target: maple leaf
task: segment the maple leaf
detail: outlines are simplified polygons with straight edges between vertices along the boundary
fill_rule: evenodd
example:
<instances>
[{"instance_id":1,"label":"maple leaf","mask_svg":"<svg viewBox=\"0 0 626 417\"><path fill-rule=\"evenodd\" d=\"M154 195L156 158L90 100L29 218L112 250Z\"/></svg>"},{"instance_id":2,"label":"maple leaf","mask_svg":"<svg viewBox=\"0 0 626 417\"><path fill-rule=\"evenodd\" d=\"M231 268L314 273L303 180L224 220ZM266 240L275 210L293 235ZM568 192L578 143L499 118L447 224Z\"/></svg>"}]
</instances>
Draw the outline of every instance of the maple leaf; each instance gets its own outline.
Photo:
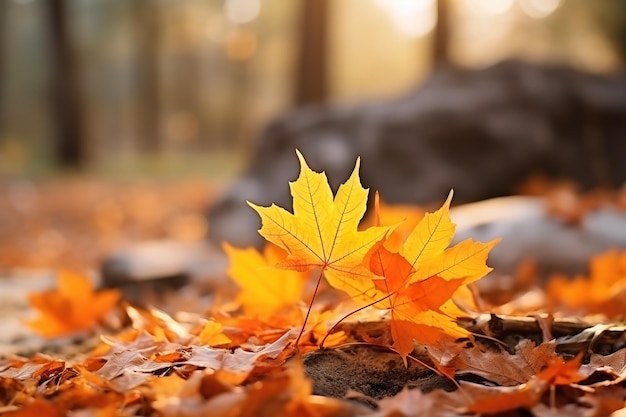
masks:
<instances>
[{"instance_id":1,"label":"maple leaf","mask_svg":"<svg viewBox=\"0 0 626 417\"><path fill-rule=\"evenodd\" d=\"M368 293L373 289L371 279L373 274L362 263L364 257L371 247L384 238L388 231L389 227L371 227L362 231L356 230L366 210L368 191L361 186L358 174L360 160L357 159L355 167L349 179L341 185L334 197L325 173L317 173L311 170L300 152L296 151L302 169L296 181L290 183L290 188L293 199L293 214L273 204L269 207L261 207L249 202L248 203L262 218L262 227L258 232L265 238L288 252L288 257L277 265L284 268L300 271L307 271L320 266L328 282L334 287L343 291L356 298Z\"/></svg>"},{"instance_id":2,"label":"maple leaf","mask_svg":"<svg viewBox=\"0 0 626 417\"><path fill-rule=\"evenodd\" d=\"M133 388L145 382L149 377L152 372L171 367L172 363L161 362L157 362L148 358L140 352L131 350L116 353L99 369L94 373L98 376L110 381L112 388L119 392L123 392Z\"/></svg>"},{"instance_id":3,"label":"maple leaf","mask_svg":"<svg viewBox=\"0 0 626 417\"><path fill-rule=\"evenodd\" d=\"M393 397L384 398L377 403L378 412L375 417L411 416L418 417L425 417L433 415L438 405L432 396L427 395L418 389L410 390L406 387Z\"/></svg>"},{"instance_id":4,"label":"maple leaf","mask_svg":"<svg viewBox=\"0 0 626 417\"><path fill-rule=\"evenodd\" d=\"M91 282L86 276L69 271L60 271L58 278L58 288L39 293L28 294L29 303L39 312L40 316L27 322L28 327L45 337L54 337L68 335L78 331L88 331L114 307L120 297L120 292L116 290L95 291Z\"/></svg>"},{"instance_id":5,"label":"maple leaf","mask_svg":"<svg viewBox=\"0 0 626 417\"><path fill-rule=\"evenodd\" d=\"M439 366L451 368L455 370L456 375L463 375L472 374L480 376L500 385L511 386L527 382L535 375L558 357L555 351L557 343L553 341L543 343L537 346L530 340L523 340L515 348L515 354L510 354L505 351L484 351L476 345L451 354L445 350L440 350L432 346L428 348L430 355L438 360Z\"/></svg>"},{"instance_id":6,"label":"maple leaf","mask_svg":"<svg viewBox=\"0 0 626 417\"><path fill-rule=\"evenodd\" d=\"M469 336L469 332L456 324L456 317L463 314L451 301L453 294L463 285L479 279L491 270L486 264L486 259L490 250L499 240L486 243L475 242L469 239L460 243L453 247L447 248L453 238L455 227L449 216L449 207L452 196L452 191L443 206L433 213L427 213L411 232L398 252L388 251L384 241L373 247L366 257L370 270L385 279L373 281L377 292L371 298L379 301L374 303L374 307L391 310L391 318L390 324L393 346L404 358L414 349L413 340L426 344L433 344L445 337L456 338Z\"/></svg>"},{"instance_id":7,"label":"maple leaf","mask_svg":"<svg viewBox=\"0 0 626 417\"><path fill-rule=\"evenodd\" d=\"M209 320L204 326L202 330L199 335L199 338L202 344L211 346L226 345L231 343L231 339L223 333L223 325L219 323L214 320Z\"/></svg>"},{"instance_id":8,"label":"maple leaf","mask_svg":"<svg viewBox=\"0 0 626 417\"><path fill-rule=\"evenodd\" d=\"M393 347L404 357L414 350L413 339L426 344L432 344L441 338L441 332L434 331L434 327L444 331L454 337L463 337L469 333L456 325L453 318L446 315L441 311L441 307L463 283L463 279L448 281L436 276L430 277L424 280L405 285L404 280L413 273L411 266L403 257L396 253L389 252L385 247L379 247L371 260L370 265L373 272L385 277L385 280L374 281L382 295L373 297L384 300L375 304L375 307L390 310L391 314L390 328L393 341Z\"/></svg>"},{"instance_id":9,"label":"maple leaf","mask_svg":"<svg viewBox=\"0 0 626 417\"><path fill-rule=\"evenodd\" d=\"M231 352L223 349L217 349L206 346L191 346L191 351L190 356L187 360L177 362L177 364L188 364L220 371L224 381L240 384L258 367L268 360L282 362L291 352L289 348L289 343L292 338L291 332L287 332L273 342L264 346L255 346L253 351L245 350L240 347Z\"/></svg>"},{"instance_id":10,"label":"maple leaf","mask_svg":"<svg viewBox=\"0 0 626 417\"><path fill-rule=\"evenodd\" d=\"M226 243L222 246L230 260L229 275L241 288L238 299L247 314L258 315L258 314L269 315L283 308L298 303L302 297L303 289L309 273L287 270L279 270L270 267L285 259L286 254L283 250L272 244L267 244L262 255L255 248L239 249Z\"/></svg>"},{"instance_id":11,"label":"maple leaf","mask_svg":"<svg viewBox=\"0 0 626 417\"><path fill-rule=\"evenodd\" d=\"M534 378L527 383L511 387L488 387L481 385L464 382L461 383L461 387L465 391L474 399L472 403L463 410L465 413L480 414L495 414L520 408L529 409L537 404L550 385L544 381Z\"/></svg>"},{"instance_id":12,"label":"maple leaf","mask_svg":"<svg viewBox=\"0 0 626 417\"><path fill-rule=\"evenodd\" d=\"M606 356L595 353L591 355L589 363L582 366L581 368L587 377L598 371L604 371L612 374L617 378L626 379L626 348L623 348L611 354Z\"/></svg>"},{"instance_id":13,"label":"maple leaf","mask_svg":"<svg viewBox=\"0 0 626 417\"><path fill-rule=\"evenodd\" d=\"M583 309L590 313L600 313L610 317L618 317L623 316L626 299L626 251L619 252L615 250L595 256L590 263L590 278L579 277L572 279L559 275L552 276L548 283L546 292L553 301L563 304L573 310Z\"/></svg>"},{"instance_id":14,"label":"maple leaf","mask_svg":"<svg viewBox=\"0 0 626 417\"><path fill-rule=\"evenodd\" d=\"M532 376L526 383L511 387L487 387L466 383L462 384L463 389L467 391L469 387L475 387L468 393L475 399L464 412L470 413L493 414L520 408L528 409L538 404L543 394L552 386L576 384L586 377L578 372L581 364L582 354L572 360L566 361L561 357L557 356L548 363L543 370Z\"/></svg>"},{"instance_id":15,"label":"maple leaf","mask_svg":"<svg viewBox=\"0 0 626 417\"><path fill-rule=\"evenodd\" d=\"M380 197L378 191L375 194L375 209L371 214L366 216L365 224L369 226L388 225L398 225L388 235L385 241L385 247L392 251L398 251L404 242L419 222L424 217L426 210L418 206L411 205L393 204L393 205L385 203Z\"/></svg>"}]
</instances>

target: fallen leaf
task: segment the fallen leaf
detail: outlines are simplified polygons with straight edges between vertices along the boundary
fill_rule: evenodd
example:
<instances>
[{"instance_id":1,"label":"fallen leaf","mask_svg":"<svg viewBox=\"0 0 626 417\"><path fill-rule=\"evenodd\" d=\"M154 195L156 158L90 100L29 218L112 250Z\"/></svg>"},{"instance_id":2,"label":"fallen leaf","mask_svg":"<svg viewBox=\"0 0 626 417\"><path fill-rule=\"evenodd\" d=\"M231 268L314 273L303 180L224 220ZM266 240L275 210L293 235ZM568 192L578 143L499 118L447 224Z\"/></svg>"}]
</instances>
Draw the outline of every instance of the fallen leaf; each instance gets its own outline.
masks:
<instances>
[{"instance_id":1,"label":"fallen leaf","mask_svg":"<svg viewBox=\"0 0 626 417\"><path fill-rule=\"evenodd\" d=\"M335 399L312 396L312 383L305 377L300 357L295 357L281 369L269 375L261 381L241 387L225 382L214 373L195 374L188 380L180 391L171 392L169 397L164 396L155 403L155 408L163 417L208 415L219 417L245 417L249 416L268 417L335 417L356 415L350 404Z\"/></svg>"},{"instance_id":2,"label":"fallen leaf","mask_svg":"<svg viewBox=\"0 0 626 417\"><path fill-rule=\"evenodd\" d=\"M230 260L229 275L238 285L241 289L237 298L248 315L270 315L286 307L298 303L302 298L304 286L309 276L309 273L289 270L280 270L272 267L285 259L286 254L283 250L272 244L267 244L262 255L255 248L239 249L226 243L222 245Z\"/></svg>"},{"instance_id":3,"label":"fallen leaf","mask_svg":"<svg viewBox=\"0 0 626 417\"><path fill-rule=\"evenodd\" d=\"M417 225L422 219L426 212L423 208L411 205L392 204L388 204L381 200L377 191L375 194L375 209L372 215L366 216L365 225L369 226L386 225L397 225L388 235L385 242L385 247L393 252L397 252Z\"/></svg>"},{"instance_id":4,"label":"fallen leaf","mask_svg":"<svg viewBox=\"0 0 626 417\"><path fill-rule=\"evenodd\" d=\"M80 331L90 331L98 321L102 319L116 304L120 296L120 292L116 290L95 291L89 279L83 275L68 271L60 271L58 279L58 288L40 293L29 294L29 303L39 312L39 317L27 322L28 326L38 333L46 337L65 336Z\"/></svg>"},{"instance_id":5,"label":"fallen leaf","mask_svg":"<svg viewBox=\"0 0 626 417\"><path fill-rule=\"evenodd\" d=\"M199 335L200 342L204 345L214 346L225 345L231 343L231 339L223 333L223 325L219 323L214 320L209 320L204 326L202 330Z\"/></svg>"},{"instance_id":6,"label":"fallen leaf","mask_svg":"<svg viewBox=\"0 0 626 417\"><path fill-rule=\"evenodd\" d=\"M249 376L252 371L264 361L276 361L281 362L281 358L285 359L293 353L288 349L290 341L292 337L291 332L286 332L274 342L264 346L250 347L250 350L245 350L240 347L233 352L222 349L217 349L206 346L190 346L191 350L189 358L175 364L180 365L187 364L223 372L222 373L224 380L234 384L242 383ZM272 368L277 363L271 363Z\"/></svg>"},{"instance_id":7,"label":"fallen leaf","mask_svg":"<svg viewBox=\"0 0 626 417\"><path fill-rule=\"evenodd\" d=\"M623 348L609 355L592 354L588 364L582 365L583 370L588 376L599 370L612 372L616 378L626 378L626 348Z\"/></svg>"},{"instance_id":8,"label":"fallen leaf","mask_svg":"<svg viewBox=\"0 0 626 417\"><path fill-rule=\"evenodd\" d=\"M551 360L549 364L537 374L537 378L546 381L552 385L566 385L578 383L586 378L586 376L580 373L581 362L583 354L580 354L573 359L565 361L560 355Z\"/></svg>"},{"instance_id":9,"label":"fallen leaf","mask_svg":"<svg viewBox=\"0 0 626 417\"><path fill-rule=\"evenodd\" d=\"M590 263L590 277L577 277L572 279L562 275L553 275L548 282L546 293L556 306L565 306L573 311L581 311L591 313L604 314L608 317L623 317L626 300L626 251L619 252L615 250L595 256Z\"/></svg>"},{"instance_id":10,"label":"fallen leaf","mask_svg":"<svg viewBox=\"0 0 626 417\"><path fill-rule=\"evenodd\" d=\"M300 152L296 151L301 167L300 174L296 181L289 183L293 200L293 214L278 206L262 207L249 203L262 219L262 227L258 232L269 241L284 249L289 255L278 266L299 271L308 271L317 267L322 268L323 273L330 285L347 293L353 297L359 297L373 290L372 274L362 263L364 257L370 248L386 236L389 227L371 227L360 232L356 229L366 210L368 191L361 186L358 173L360 163L358 159L351 176L338 190L334 197L324 173L316 173L309 168Z\"/></svg>"},{"instance_id":11,"label":"fallen leaf","mask_svg":"<svg viewBox=\"0 0 626 417\"><path fill-rule=\"evenodd\" d=\"M488 253L498 240L486 244L466 240L448 249L456 228L449 216L449 207L452 196L452 191L443 206L435 212L425 214L423 218L415 227L397 253L387 249L384 240L372 248L365 261L373 273L385 279L373 280L376 292L369 296L375 307L389 310L391 315L390 325L394 348L405 358L414 349L413 340L426 344L433 344L444 338L456 339L469 336L469 332L456 324L456 318L466 315L452 303L451 299L453 295L461 286L479 279L491 270L486 264Z\"/></svg>"},{"instance_id":12,"label":"fallen leaf","mask_svg":"<svg viewBox=\"0 0 626 417\"><path fill-rule=\"evenodd\" d=\"M512 386L525 383L540 372L559 356L555 352L556 345L555 341L543 343L537 346L530 340L522 340L516 347L515 355L504 351L486 351L475 345L452 354L432 346L428 347L429 354L437 360L441 366L450 368L455 370L457 376L472 374L480 376L488 380L503 386Z\"/></svg>"},{"instance_id":13,"label":"fallen leaf","mask_svg":"<svg viewBox=\"0 0 626 417\"><path fill-rule=\"evenodd\" d=\"M423 393L418 389L410 390L405 388L393 397L385 398L377 402L378 412L372 417L395 417L400 416L423 417L428 417L436 415L436 410L441 409L441 405L436 403L434 397Z\"/></svg>"},{"instance_id":14,"label":"fallen leaf","mask_svg":"<svg viewBox=\"0 0 626 417\"><path fill-rule=\"evenodd\" d=\"M467 394L473 398L473 402L463 410L464 413L489 414L494 414L521 408L527 409L536 405L549 387L548 383L535 378L527 383L511 387L488 387L481 385L462 382L461 387Z\"/></svg>"},{"instance_id":15,"label":"fallen leaf","mask_svg":"<svg viewBox=\"0 0 626 417\"><path fill-rule=\"evenodd\" d=\"M133 372L150 373L172 365L169 363L159 362L153 361L136 351L123 351L125 352L116 353L98 370L94 373L101 377L110 380L115 378L126 372Z\"/></svg>"},{"instance_id":16,"label":"fallen leaf","mask_svg":"<svg viewBox=\"0 0 626 417\"><path fill-rule=\"evenodd\" d=\"M19 410L8 412L2 416L9 417L38 417L42 416L51 417L62 417L66 415L64 409L60 406L56 404L53 404L43 400L37 400L32 403L27 405Z\"/></svg>"},{"instance_id":17,"label":"fallen leaf","mask_svg":"<svg viewBox=\"0 0 626 417\"><path fill-rule=\"evenodd\" d=\"M408 277L414 272L410 265L402 256L388 251L381 246L371 258L370 267L376 274L384 276L385 280L375 280L380 295L373 296L375 300L382 299L374 307L390 310L391 317L390 326L393 346L404 358L414 350L413 339L428 345L442 339L442 333L455 337L463 337L470 334L455 324L454 319L441 311L442 304L449 300L454 293L463 283L463 279L448 281L436 276L406 285Z\"/></svg>"},{"instance_id":18,"label":"fallen leaf","mask_svg":"<svg viewBox=\"0 0 626 417\"><path fill-rule=\"evenodd\" d=\"M521 408L529 409L537 405L548 388L560 385L570 385L582 381L585 377L578 372L581 362L582 355L570 361L565 361L562 357L556 356L540 371L525 383L514 386L496 387L487 387L474 384L462 383L462 387L473 399L472 403L463 411L467 413L474 413L493 414ZM473 389L468 390L469 386Z\"/></svg>"}]
</instances>

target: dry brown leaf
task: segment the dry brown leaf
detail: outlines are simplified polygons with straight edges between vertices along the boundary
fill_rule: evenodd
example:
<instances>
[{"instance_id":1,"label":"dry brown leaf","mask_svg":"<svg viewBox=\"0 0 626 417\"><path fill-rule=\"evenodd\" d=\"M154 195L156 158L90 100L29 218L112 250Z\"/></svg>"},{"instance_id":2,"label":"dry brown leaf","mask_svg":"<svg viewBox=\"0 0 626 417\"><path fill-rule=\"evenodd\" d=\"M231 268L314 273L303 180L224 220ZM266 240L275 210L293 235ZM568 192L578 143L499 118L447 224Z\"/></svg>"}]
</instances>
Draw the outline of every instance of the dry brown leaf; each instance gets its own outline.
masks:
<instances>
[{"instance_id":1,"label":"dry brown leaf","mask_svg":"<svg viewBox=\"0 0 626 417\"><path fill-rule=\"evenodd\" d=\"M527 382L558 356L555 352L556 342L543 343L537 346L532 341L524 340L516 346L516 353L512 355L504 351L483 351L477 344L452 354L446 351L432 347L427 348L429 352L442 367L455 370L457 375L476 374L502 386L513 386Z\"/></svg>"},{"instance_id":2,"label":"dry brown leaf","mask_svg":"<svg viewBox=\"0 0 626 417\"><path fill-rule=\"evenodd\" d=\"M405 388L394 396L389 398L385 398L377 402L378 412L372 417L394 417L401 416L424 417L434 416L438 408L441 408L441 404L437 404L433 396L422 393L419 389L410 390Z\"/></svg>"},{"instance_id":3,"label":"dry brown leaf","mask_svg":"<svg viewBox=\"0 0 626 417\"><path fill-rule=\"evenodd\" d=\"M494 414L521 408L530 408L537 404L549 386L547 382L534 378L527 383L515 386L499 387L487 387L483 385L462 382L460 387L474 400L471 404L462 410L465 413L488 414Z\"/></svg>"}]
</instances>

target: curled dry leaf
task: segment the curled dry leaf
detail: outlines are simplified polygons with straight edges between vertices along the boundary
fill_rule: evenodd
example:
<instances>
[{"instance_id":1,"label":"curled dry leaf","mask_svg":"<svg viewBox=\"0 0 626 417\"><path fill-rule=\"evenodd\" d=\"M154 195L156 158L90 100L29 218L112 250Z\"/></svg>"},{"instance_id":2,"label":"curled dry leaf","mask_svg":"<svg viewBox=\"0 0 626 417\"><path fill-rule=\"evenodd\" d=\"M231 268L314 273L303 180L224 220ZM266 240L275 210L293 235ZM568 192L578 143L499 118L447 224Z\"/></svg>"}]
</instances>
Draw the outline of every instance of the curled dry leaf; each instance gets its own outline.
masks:
<instances>
[{"instance_id":1,"label":"curled dry leaf","mask_svg":"<svg viewBox=\"0 0 626 417\"><path fill-rule=\"evenodd\" d=\"M476 384L462 384L462 388L473 398L472 403L463 411L471 413L493 414L513 410L520 408L529 409L538 404L544 394L550 387L575 384L583 380L585 376L579 373L582 355L567 362L561 356L556 356L540 371L529 379L527 383L509 387L488 387Z\"/></svg>"},{"instance_id":2,"label":"curled dry leaf","mask_svg":"<svg viewBox=\"0 0 626 417\"><path fill-rule=\"evenodd\" d=\"M589 363L582 366L582 372L588 376L598 371L610 373L621 380L626 380L626 348L623 348L607 356L596 354L591 355Z\"/></svg>"},{"instance_id":3,"label":"curled dry leaf","mask_svg":"<svg viewBox=\"0 0 626 417\"><path fill-rule=\"evenodd\" d=\"M180 390L161 396L154 406L162 416L188 416L245 417L249 416L268 417L335 417L357 415L356 411L361 409L339 400L312 396L312 384L304 375L301 359L296 357L278 371L269 375L261 381L242 387L226 382L215 373L196 374L189 379Z\"/></svg>"},{"instance_id":4,"label":"curled dry leaf","mask_svg":"<svg viewBox=\"0 0 626 417\"><path fill-rule=\"evenodd\" d=\"M178 362L177 365L183 365L187 364L210 369L217 371L221 371L223 378L233 383L240 383L244 381L257 366L263 366L263 362L272 361L272 366L277 365L276 361L280 364L294 353L289 348L289 343L292 338L291 332L287 332L272 343L247 350L238 347L234 352L222 349L216 349L206 346L191 346L191 352L188 359Z\"/></svg>"},{"instance_id":5,"label":"curled dry leaf","mask_svg":"<svg viewBox=\"0 0 626 417\"><path fill-rule=\"evenodd\" d=\"M418 389L410 390L406 388L393 397L381 399L378 403L378 411L376 417L412 416L417 417L427 417L435 415L436 411L439 407L434 398L423 393Z\"/></svg>"},{"instance_id":6,"label":"curled dry leaf","mask_svg":"<svg viewBox=\"0 0 626 417\"><path fill-rule=\"evenodd\" d=\"M527 382L550 363L559 356L555 353L556 342L547 342L536 346L531 340L524 340L517 345L515 354L510 354L505 351L497 351L483 350L477 345L451 353L443 349L438 349L433 346L428 347L429 354L437 360L440 367L448 368L458 375L465 375L472 374L480 376L488 380L503 386L513 386Z\"/></svg>"}]
</instances>

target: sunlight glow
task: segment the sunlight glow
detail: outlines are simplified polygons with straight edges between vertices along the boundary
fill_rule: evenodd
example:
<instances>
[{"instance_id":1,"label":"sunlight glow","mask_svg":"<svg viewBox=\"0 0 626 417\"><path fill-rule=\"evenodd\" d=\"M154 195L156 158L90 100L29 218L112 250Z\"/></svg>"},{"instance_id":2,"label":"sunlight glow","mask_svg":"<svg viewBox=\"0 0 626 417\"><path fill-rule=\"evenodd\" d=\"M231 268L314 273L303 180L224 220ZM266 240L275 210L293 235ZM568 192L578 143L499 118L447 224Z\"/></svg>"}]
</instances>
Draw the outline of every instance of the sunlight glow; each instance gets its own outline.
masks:
<instances>
[{"instance_id":1,"label":"sunlight glow","mask_svg":"<svg viewBox=\"0 0 626 417\"><path fill-rule=\"evenodd\" d=\"M244 24L253 21L259 14L261 6L260 0L226 0L224 4L224 12L227 18L232 22L236 24Z\"/></svg>"},{"instance_id":2,"label":"sunlight glow","mask_svg":"<svg viewBox=\"0 0 626 417\"><path fill-rule=\"evenodd\" d=\"M480 12L496 15L504 14L510 11L514 4L515 0L471 0L470 5L475 9Z\"/></svg>"},{"instance_id":3,"label":"sunlight glow","mask_svg":"<svg viewBox=\"0 0 626 417\"><path fill-rule=\"evenodd\" d=\"M557 10L560 5L561 1L559 0L519 0L521 10L528 16L532 18L539 19L545 18L547 17Z\"/></svg>"},{"instance_id":4,"label":"sunlight glow","mask_svg":"<svg viewBox=\"0 0 626 417\"><path fill-rule=\"evenodd\" d=\"M427 34L434 28L436 21L436 9L434 0L373 0L375 4L386 12L392 18L395 25L400 31L411 37L419 37Z\"/></svg>"}]
</instances>

